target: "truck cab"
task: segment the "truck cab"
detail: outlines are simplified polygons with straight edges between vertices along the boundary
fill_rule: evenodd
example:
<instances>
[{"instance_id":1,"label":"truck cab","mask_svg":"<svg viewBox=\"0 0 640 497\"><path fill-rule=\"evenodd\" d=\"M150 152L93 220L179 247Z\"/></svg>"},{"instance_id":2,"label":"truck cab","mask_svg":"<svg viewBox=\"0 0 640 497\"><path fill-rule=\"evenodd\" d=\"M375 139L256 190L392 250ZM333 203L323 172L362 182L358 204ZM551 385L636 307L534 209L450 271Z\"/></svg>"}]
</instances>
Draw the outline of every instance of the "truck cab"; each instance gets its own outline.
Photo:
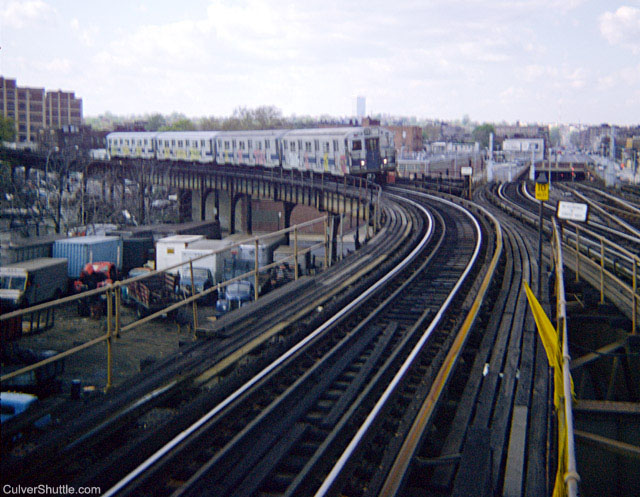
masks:
<instances>
[{"instance_id":1,"label":"truck cab","mask_svg":"<svg viewBox=\"0 0 640 497\"><path fill-rule=\"evenodd\" d=\"M234 282L225 287L222 296L216 303L216 316L219 317L232 310L235 310L252 301L254 296L254 289L251 283L245 280Z\"/></svg>"},{"instance_id":2,"label":"truck cab","mask_svg":"<svg viewBox=\"0 0 640 497\"><path fill-rule=\"evenodd\" d=\"M214 286L214 278L212 273L209 269L200 267L193 267L193 284L196 295ZM192 291L192 286L191 271L189 267L180 269L180 290L183 295L190 296ZM211 294L207 296L207 300L211 303L215 302L216 297Z\"/></svg>"}]
</instances>

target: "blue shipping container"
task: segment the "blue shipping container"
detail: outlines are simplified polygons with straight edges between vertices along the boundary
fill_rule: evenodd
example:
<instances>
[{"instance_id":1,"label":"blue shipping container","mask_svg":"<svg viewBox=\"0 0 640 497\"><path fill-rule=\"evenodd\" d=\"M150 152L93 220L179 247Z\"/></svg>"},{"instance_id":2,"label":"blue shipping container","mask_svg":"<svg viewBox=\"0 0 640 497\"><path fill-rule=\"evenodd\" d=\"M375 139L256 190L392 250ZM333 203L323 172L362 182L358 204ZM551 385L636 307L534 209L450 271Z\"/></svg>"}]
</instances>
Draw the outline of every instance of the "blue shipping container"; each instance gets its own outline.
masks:
<instances>
[{"instance_id":1,"label":"blue shipping container","mask_svg":"<svg viewBox=\"0 0 640 497\"><path fill-rule=\"evenodd\" d=\"M88 262L97 262L106 261L115 263L117 268L121 270L122 248L122 241L120 237L112 236L86 236L82 237L74 237L62 240L55 241L53 247L53 257L67 258L68 262L69 277L74 279L79 277L82 269Z\"/></svg>"}]
</instances>

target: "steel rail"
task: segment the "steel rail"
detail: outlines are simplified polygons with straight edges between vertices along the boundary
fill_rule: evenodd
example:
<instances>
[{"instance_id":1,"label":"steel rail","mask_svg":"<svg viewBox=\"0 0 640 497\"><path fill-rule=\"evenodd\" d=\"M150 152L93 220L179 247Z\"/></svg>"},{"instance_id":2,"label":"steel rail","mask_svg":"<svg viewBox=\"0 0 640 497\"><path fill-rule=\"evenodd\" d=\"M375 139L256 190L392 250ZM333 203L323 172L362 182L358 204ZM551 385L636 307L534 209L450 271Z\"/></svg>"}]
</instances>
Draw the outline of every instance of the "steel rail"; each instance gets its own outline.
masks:
<instances>
[{"instance_id":1,"label":"steel rail","mask_svg":"<svg viewBox=\"0 0 640 497\"><path fill-rule=\"evenodd\" d=\"M445 314L454 298L470 272L478 256L482 242L482 231L477 221L469 211L450 201L427 194L421 194L426 198L449 205L462 212L472 220L478 235L474 252L463 273L439 310L431 323L415 346L378 401L327 476L320 487L315 493L315 497L322 497L328 495L335 490L334 486L338 483L341 474L356 451L395 390L420 352L426 342ZM394 189L409 194L416 193L409 190ZM403 199L414 204L419 205L411 200ZM398 198L403 198L396 195L392 195Z\"/></svg>"},{"instance_id":2,"label":"steel rail","mask_svg":"<svg viewBox=\"0 0 640 497\"><path fill-rule=\"evenodd\" d=\"M486 296L489 285L493 277L503 250L502 229L500 222L485 207L479 207L492 222L496 230L496 247L487 271L472 305L448 354L425 401L422 405L408 434L380 491L379 496L393 496L398 494L407 471L410 466L412 457L417 449L423 433L433 414L437 403L454 369L453 367L459 356Z\"/></svg>"},{"instance_id":3,"label":"steel rail","mask_svg":"<svg viewBox=\"0 0 640 497\"><path fill-rule=\"evenodd\" d=\"M227 397L196 422L183 431L162 447L107 491L105 497L116 495L143 475L145 471L157 463L172 450L184 441L212 418L221 412L252 387L322 333L365 300L402 270L412 261L428 242L434 229L434 222L431 214L424 207L419 207L428 219L428 227L425 234L419 243L405 259L388 273L361 294L332 317L299 342Z\"/></svg>"},{"instance_id":4,"label":"steel rail","mask_svg":"<svg viewBox=\"0 0 640 497\"><path fill-rule=\"evenodd\" d=\"M614 229L610 227L594 221L589 220L589 225L593 226L593 227L612 234L618 237L623 238L631 242L636 244L640 244L640 238ZM523 192L527 198L534 202L536 201L529 191L525 182L523 185ZM556 209L547 202L543 204L545 208L555 211Z\"/></svg>"}]
</instances>

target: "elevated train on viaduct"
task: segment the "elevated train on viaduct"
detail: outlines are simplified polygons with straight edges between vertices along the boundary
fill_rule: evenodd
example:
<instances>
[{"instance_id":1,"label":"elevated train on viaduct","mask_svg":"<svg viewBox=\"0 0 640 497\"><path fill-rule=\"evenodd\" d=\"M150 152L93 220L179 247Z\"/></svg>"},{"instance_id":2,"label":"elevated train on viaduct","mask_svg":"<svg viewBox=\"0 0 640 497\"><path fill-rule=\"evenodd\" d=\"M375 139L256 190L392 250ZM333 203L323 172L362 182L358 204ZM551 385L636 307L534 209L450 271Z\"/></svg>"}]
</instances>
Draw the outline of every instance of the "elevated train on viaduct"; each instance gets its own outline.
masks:
<instances>
[{"instance_id":1,"label":"elevated train on viaduct","mask_svg":"<svg viewBox=\"0 0 640 497\"><path fill-rule=\"evenodd\" d=\"M258 167L330 174L335 176L379 174L395 169L395 152L392 132L382 127L350 127L247 131L177 131L155 132L114 132L107 135L107 152L110 158L159 160L191 162L224 166Z\"/></svg>"}]
</instances>

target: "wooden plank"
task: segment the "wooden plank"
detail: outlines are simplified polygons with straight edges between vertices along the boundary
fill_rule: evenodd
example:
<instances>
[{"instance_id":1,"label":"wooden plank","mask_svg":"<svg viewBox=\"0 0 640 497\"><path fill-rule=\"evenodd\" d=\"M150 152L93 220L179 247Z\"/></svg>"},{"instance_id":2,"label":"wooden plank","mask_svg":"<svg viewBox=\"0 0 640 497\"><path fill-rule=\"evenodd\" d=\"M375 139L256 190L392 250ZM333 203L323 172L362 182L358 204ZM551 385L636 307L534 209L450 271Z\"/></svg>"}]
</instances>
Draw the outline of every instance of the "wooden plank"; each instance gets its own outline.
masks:
<instances>
[{"instance_id":1,"label":"wooden plank","mask_svg":"<svg viewBox=\"0 0 640 497\"><path fill-rule=\"evenodd\" d=\"M634 402L603 401L580 399L574 404L573 409L574 413L596 413L611 414L634 415L640 415L640 403Z\"/></svg>"},{"instance_id":2,"label":"wooden plank","mask_svg":"<svg viewBox=\"0 0 640 497\"><path fill-rule=\"evenodd\" d=\"M520 405L516 405L513 412L507 457L502 495L505 497L520 497L522 494L526 447L526 442L527 426L529 410L527 406Z\"/></svg>"}]
</instances>

